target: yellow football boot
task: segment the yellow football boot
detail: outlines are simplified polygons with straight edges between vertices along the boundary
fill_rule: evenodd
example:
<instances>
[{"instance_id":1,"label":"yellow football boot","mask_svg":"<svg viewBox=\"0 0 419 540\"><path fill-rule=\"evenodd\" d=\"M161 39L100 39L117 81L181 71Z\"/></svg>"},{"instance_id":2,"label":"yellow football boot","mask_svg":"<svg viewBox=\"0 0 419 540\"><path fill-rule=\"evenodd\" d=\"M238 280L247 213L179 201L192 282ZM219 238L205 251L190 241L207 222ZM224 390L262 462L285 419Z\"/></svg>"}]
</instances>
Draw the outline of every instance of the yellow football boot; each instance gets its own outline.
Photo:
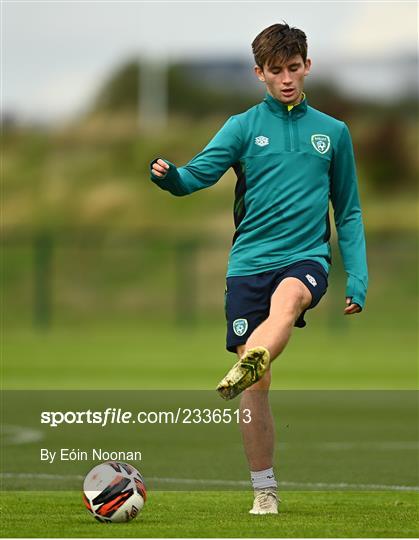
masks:
<instances>
[{"instance_id":1,"label":"yellow football boot","mask_svg":"<svg viewBox=\"0 0 419 540\"><path fill-rule=\"evenodd\" d=\"M224 399L228 400L234 398L244 390L260 380L267 370L270 363L270 355L268 350L264 347L256 347L246 351L240 360L235 364L221 381L217 387L217 391Z\"/></svg>"}]
</instances>

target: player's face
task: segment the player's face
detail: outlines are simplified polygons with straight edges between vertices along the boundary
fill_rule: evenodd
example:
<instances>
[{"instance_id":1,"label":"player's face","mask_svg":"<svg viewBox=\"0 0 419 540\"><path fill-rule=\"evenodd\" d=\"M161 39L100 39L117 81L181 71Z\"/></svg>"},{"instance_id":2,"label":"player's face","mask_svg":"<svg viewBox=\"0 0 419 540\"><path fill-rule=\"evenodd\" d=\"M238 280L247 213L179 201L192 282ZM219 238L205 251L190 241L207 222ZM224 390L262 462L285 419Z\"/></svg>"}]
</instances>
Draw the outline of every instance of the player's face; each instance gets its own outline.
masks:
<instances>
[{"instance_id":1,"label":"player's face","mask_svg":"<svg viewBox=\"0 0 419 540\"><path fill-rule=\"evenodd\" d=\"M285 104L294 104L299 102L303 89L305 76L310 72L311 60L307 59L305 63L300 55L296 55L287 60L283 65L279 62L274 62L269 68L266 63L263 70L258 66L255 66L255 72L259 80L265 83L268 93L280 101Z\"/></svg>"}]
</instances>

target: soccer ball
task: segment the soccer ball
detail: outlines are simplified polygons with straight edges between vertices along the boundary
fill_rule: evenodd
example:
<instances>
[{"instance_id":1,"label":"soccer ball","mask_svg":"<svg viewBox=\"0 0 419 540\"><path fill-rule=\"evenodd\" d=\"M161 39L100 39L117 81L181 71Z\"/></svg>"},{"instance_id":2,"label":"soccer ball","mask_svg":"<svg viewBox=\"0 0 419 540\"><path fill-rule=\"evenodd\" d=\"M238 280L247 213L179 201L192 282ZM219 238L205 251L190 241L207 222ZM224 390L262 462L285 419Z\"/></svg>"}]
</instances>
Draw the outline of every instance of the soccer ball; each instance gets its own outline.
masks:
<instances>
[{"instance_id":1,"label":"soccer ball","mask_svg":"<svg viewBox=\"0 0 419 540\"><path fill-rule=\"evenodd\" d=\"M138 470L128 464L114 461L109 461L94 467L87 475L84 481L83 490L83 499L87 508L98 521L105 522L125 522L133 520L142 508L146 500L146 490L142 476Z\"/></svg>"}]
</instances>

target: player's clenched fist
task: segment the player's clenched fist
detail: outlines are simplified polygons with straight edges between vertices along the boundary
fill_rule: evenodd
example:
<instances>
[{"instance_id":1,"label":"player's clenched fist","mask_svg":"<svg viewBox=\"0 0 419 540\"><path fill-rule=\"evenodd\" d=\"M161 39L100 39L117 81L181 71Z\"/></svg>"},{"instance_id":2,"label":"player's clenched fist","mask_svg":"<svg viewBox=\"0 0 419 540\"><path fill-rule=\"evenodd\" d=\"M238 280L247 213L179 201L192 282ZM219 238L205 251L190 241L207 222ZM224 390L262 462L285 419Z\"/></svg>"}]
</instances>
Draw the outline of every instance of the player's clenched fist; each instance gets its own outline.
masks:
<instances>
[{"instance_id":1,"label":"player's clenched fist","mask_svg":"<svg viewBox=\"0 0 419 540\"><path fill-rule=\"evenodd\" d=\"M158 159L152 166L152 170L155 175L161 177L165 177L169 169L169 165L164 161L162 159Z\"/></svg>"}]
</instances>

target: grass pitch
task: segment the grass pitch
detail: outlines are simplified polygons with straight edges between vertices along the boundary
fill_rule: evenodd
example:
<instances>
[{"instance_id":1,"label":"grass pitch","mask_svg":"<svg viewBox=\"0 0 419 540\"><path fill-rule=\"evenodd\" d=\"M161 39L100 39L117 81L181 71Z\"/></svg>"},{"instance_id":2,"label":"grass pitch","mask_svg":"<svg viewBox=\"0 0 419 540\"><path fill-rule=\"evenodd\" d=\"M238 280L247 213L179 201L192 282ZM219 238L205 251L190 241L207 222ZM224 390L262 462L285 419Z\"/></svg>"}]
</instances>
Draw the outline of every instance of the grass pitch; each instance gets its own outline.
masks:
<instances>
[{"instance_id":1,"label":"grass pitch","mask_svg":"<svg viewBox=\"0 0 419 540\"><path fill-rule=\"evenodd\" d=\"M247 514L253 498L250 492L231 492L152 492L143 510L135 520L126 524L102 524L93 519L82 506L80 493L74 492L10 492L2 494L2 537L181 537L388 537L415 537L419 534L418 519L418 495L408 492L285 492L279 515L255 516Z\"/></svg>"},{"instance_id":2,"label":"grass pitch","mask_svg":"<svg viewBox=\"0 0 419 540\"><path fill-rule=\"evenodd\" d=\"M203 323L183 328L163 322L141 321L137 322L79 326L58 326L47 332L37 332L33 329L7 328L3 345L3 389L21 389L161 389L208 389L213 390L235 360L235 356L224 350L225 328L223 321ZM391 327L387 312L375 327L370 320L367 312L351 319L337 312L341 326L328 326L322 318L310 313L308 329L296 329L290 343L282 356L274 363L272 387L276 389L387 389L392 390L417 389L416 328L413 318L401 318L397 328Z\"/></svg>"},{"instance_id":3,"label":"grass pitch","mask_svg":"<svg viewBox=\"0 0 419 540\"><path fill-rule=\"evenodd\" d=\"M418 535L418 494L413 492L361 491L284 492L280 516L252 516L247 513L252 501L251 492L235 491L225 492L151 491L144 511L132 523L106 525L94 521L84 508L78 491L42 491L3 492L1 536L11 537L294 537L414 537ZM64 389L75 388L212 389L235 357L222 350L224 327L220 325L206 325L184 330L158 325L158 345L156 349L156 327L150 324L108 328L57 328L50 333L40 334L28 329L8 331L3 348L5 361L3 367L4 389ZM275 367L273 388L375 389L406 390L416 387L416 365L412 358L414 331L408 326L391 333L382 331L382 326L364 325L362 319L345 320L347 328L326 329L313 318L307 331L297 332L285 355ZM281 471L295 481L295 470L299 470L303 480L314 481L313 469L306 470L312 461L288 454L302 465L297 469L284 461L287 455L280 451ZM28 446L7 447L8 456L18 457L22 451L29 451ZM330 461L323 462L331 466L332 481L339 482L343 477ZM390 469L395 475L406 459L398 455ZM237 453L243 462L240 471L247 471L238 434ZM139 467L144 472L157 461L154 456ZM405 482L401 474L390 481L397 484ZM362 476L358 465L354 464L354 473ZM355 342L358 354L349 354ZM351 455L356 462L359 455L354 450ZM71 444L80 445L77 437ZM391 440L406 439L400 435ZM383 451L375 457L383 459ZM163 442L157 448L167 448ZM4 470L23 470L19 467ZM356 478L361 483L368 480Z\"/></svg>"},{"instance_id":4,"label":"grass pitch","mask_svg":"<svg viewBox=\"0 0 419 540\"><path fill-rule=\"evenodd\" d=\"M107 525L96 522L85 510L76 484L59 486L75 491L46 491L54 486L24 479L11 479L8 487L15 491L2 492L2 518L1 533L3 537L376 537L418 537L418 493L411 491L288 491L283 493L280 516L252 516L247 513L253 499L250 491L151 491L144 511L132 523ZM27 326L7 324L2 346L3 362L3 388L9 390L60 390L138 389L147 390L213 390L234 360L234 356L223 351L225 327L223 322L200 321L195 327L177 327L163 320L121 320L115 315L111 321L66 324L58 320L48 332L38 332ZM394 256L394 271L383 274L377 269L373 277L368 309L358 317L345 318L341 315L342 305L320 305L316 312L308 315L308 329L296 331L284 354L275 364L273 371L273 388L279 390L396 390L400 392L417 389L417 318L415 300L414 263L403 264ZM412 445L417 439L392 401L380 424L373 418L365 432L353 437L358 449L318 451L318 462L304 439L304 453L279 448L281 479L305 482L325 481L337 484L350 477L350 483L375 484L417 486L417 465L409 466L418 447ZM173 466L185 464L190 474L193 465L181 446L172 462L168 462L166 449L174 456L174 440L164 428L160 440L150 439L150 452L143 443L145 460L139 467L146 477L161 476L164 471L157 459L159 452L169 470L167 476L183 476ZM11 463L21 457L29 472L60 472L40 470L36 443L5 446L4 472L24 472L22 463ZM220 450L217 437L210 443L196 437L183 441L201 457L204 445L211 458L200 462L197 474L210 479L211 462ZM247 478L247 469L238 433L233 455L237 478ZM310 419L310 409L299 398L290 410ZM278 443L283 445L287 421L283 409L277 419L280 423ZM349 409L341 419L343 426L357 425L355 417ZM383 424L384 428L372 450L365 447ZM85 472L70 464L64 473L82 476ZM321 416L312 432L319 436L319 425L325 430L325 418ZM321 440L339 442L337 430ZM79 446L88 439L77 436L69 444ZM29 417L16 425L28 427ZM372 464L362 470L360 462ZM367 452L371 453L371 461L365 461ZM387 479L381 470L391 473ZM329 469L327 477L321 467ZM366 425L360 422L359 431Z\"/></svg>"}]
</instances>

